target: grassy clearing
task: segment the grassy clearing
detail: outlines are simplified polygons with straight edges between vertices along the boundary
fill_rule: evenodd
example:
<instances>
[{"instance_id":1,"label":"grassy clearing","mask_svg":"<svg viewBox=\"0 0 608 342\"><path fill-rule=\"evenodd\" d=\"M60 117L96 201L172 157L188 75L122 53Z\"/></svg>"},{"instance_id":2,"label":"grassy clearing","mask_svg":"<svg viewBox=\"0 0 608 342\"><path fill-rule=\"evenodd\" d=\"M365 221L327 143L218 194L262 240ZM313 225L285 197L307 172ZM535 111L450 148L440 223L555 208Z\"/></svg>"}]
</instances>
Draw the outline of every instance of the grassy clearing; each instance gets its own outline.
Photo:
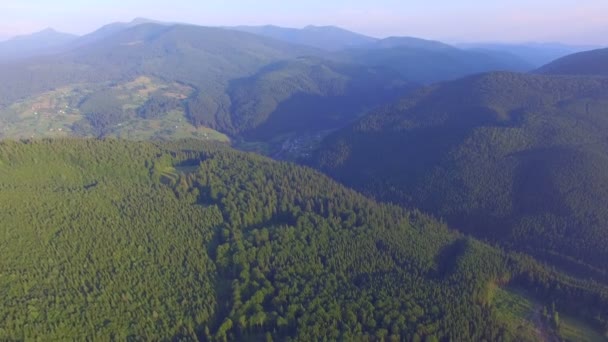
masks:
<instances>
[{"instance_id":1,"label":"grassy clearing","mask_svg":"<svg viewBox=\"0 0 608 342\"><path fill-rule=\"evenodd\" d=\"M226 135L206 127L195 127L188 122L183 111L172 111L162 118L153 120L134 119L122 124L117 128L112 136L125 139L134 140L142 140L159 139L163 140L189 138L195 138L201 140L228 142L231 140Z\"/></svg>"},{"instance_id":2,"label":"grassy clearing","mask_svg":"<svg viewBox=\"0 0 608 342\"><path fill-rule=\"evenodd\" d=\"M85 113L81 113L77 107L79 103L89 95L97 91L111 89L116 90L120 101L125 103L123 110L133 113L155 93L160 93L165 96L181 99L187 98L193 91L191 87L177 83L168 83L153 79L149 77L141 76L129 82L114 85L80 84L65 87L23 100L6 108L0 109L0 139L9 138L13 139L49 137L54 138L71 136L73 124L83 119ZM231 141L226 135L206 127L196 127L190 124L183 110L170 112L160 119L148 120L137 118L134 114L132 119L117 126L109 136L133 140L196 138L195 139L227 142Z\"/></svg>"},{"instance_id":3,"label":"grassy clearing","mask_svg":"<svg viewBox=\"0 0 608 342\"><path fill-rule=\"evenodd\" d=\"M533 301L524 294L515 290L498 288L495 293L494 302L493 302L500 320L506 323L509 329L516 335L518 340L525 341L536 341L538 337L537 331L535 326L531 319L536 305Z\"/></svg>"},{"instance_id":4,"label":"grassy clearing","mask_svg":"<svg viewBox=\"0 0 608 342\"><path fill-rule=\"evenodd\" d=\"M497 288L493 302L496 309L498 316L514 334L518 341L536 341L540 339L542 327L538 327L538 317L540 317L540 311L543 305L523 290L510 288ZM560 327L557 333L561 339L566 341L597 342L604 342L608 340L586 323L574 317L560 313Z\"/></svg>"},{"instance_id":5,"label":"grassy clearing","mask_svg":"<svg viewBox=\"0 0 608 342\"><path fill-rule=\"evenodd\" d=\"M567 341L594 342L603 342L608 341L608 338L603 336L587 324L573 317L564 315L561 318L561 325L559 331L560 337Z\"/></svg>"}]
</instances>

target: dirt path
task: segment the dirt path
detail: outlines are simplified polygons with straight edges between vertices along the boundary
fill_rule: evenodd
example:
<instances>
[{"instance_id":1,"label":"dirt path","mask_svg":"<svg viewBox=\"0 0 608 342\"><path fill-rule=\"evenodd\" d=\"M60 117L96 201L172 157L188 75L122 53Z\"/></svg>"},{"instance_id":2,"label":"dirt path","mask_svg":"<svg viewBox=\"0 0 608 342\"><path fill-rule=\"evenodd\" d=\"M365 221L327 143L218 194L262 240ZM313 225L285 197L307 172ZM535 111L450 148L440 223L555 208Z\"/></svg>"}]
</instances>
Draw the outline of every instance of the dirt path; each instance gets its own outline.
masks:
<instances>
[{"instance_id":1,"label":"dirt path","mask_svg":"<svg viewBox=\"0 0 608 342\"><path fill-rule=\"evenodd\" d=\"M534 324L536 333L539 341L546 342L559 342L560 340L552 331L548 326L547 322L543 319L542 314L543 309L540 305L536 305L532 314L531 319L532 323Z\"/></svg>"}]
</instances>

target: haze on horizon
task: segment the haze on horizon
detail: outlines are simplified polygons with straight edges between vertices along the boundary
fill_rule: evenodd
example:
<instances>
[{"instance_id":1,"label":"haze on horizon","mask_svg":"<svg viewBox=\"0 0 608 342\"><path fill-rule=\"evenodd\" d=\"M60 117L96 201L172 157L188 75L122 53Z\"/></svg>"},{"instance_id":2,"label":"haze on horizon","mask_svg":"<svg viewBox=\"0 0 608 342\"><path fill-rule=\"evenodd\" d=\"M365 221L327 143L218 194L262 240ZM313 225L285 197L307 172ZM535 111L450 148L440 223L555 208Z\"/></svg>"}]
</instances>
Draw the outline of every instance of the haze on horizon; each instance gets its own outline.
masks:
<instances>
[{"instance_id":1,"label":"haze on horizon","mask_svg":"<svg viewBox=\"0 0 608 342\"><path fill-rule=\"evenodd\" d=\"M86 34L105 24L118 21L129 21L136 17L142 17L171 22L181 22L208 26L263 25L269 24L290 27L302 27L308 25L333 25L376 37L399 36L412 36L449 42L558 42L576 44L608 45L608 2L600 0L499 0L490 2L479 0L464 0L456 2L449 0L428 0L424 1L402 0L336 0L331 2L316 0L286 2L279 0L234 0L229 2L188 0L163 1L159 0L92 0L85 3L78 0L58 0L51 2L44 0L5 0L0 23L0 39L36 32L49 27L66 33Z\"/></svg>"}]
</instances>

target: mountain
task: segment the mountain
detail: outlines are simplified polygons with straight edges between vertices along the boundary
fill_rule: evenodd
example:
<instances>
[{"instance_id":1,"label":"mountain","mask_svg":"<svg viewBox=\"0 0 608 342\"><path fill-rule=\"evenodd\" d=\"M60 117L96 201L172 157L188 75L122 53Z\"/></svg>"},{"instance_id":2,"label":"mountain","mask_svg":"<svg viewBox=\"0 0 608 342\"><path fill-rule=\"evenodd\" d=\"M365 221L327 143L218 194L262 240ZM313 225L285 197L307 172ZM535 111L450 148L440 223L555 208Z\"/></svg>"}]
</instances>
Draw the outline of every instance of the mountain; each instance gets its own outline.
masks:
<instances>
[{"instance_id":1,"label":"mountain","mask_svg":"<svg viewBox=\"0 0 608 342\"><path fill-rule=\"evenodd\" d=\"M506 53L493 53L463 50L435 41L429 41L413 38L390 38L378 42L370 48L354 48L335 53L337 59L353 63L374 66L381 66L393 69L407 79L415 82L428 84L435 82L454 79L472 74L490 71L526 71L533 68L522 60Z\"/></svg>"},{"instance_id":2,"label":"mountain","mask_svg":"<svg viewBox=\"0 0 608 342\"><path fill-rule=\"evenodd\" d=\"M168 25L172 25L174 24L143 18L136 18L129 22L117 22L108 24L92 32L81 37L77 40L73 42L69 48L73 49L93 43L102 40L120 32L137 26L145 24Z\"/></svg>"},{"instance_id":3,"label":"mountain","mask_svg":"<svg viewBox=\"0 0 608 342\"><path fill-rule=\"evenodd\" d=\"M322 58L324 51L301 45L294 45L258 35L226 29L181 25L144 23L127 28L61 54L0 68L9 82L1 86L0 104L4 104L4 110L0 109L0 136L16 138L65 135L135 138L209 137L209 133L223 140L227 139L221 132L234 138L270 142L273 148L280 148L286 139L306 138L306 144L300 141L296 145L310 145L308 139L318 140L319 135L348 124L370 109L398 98L416 85L387 68L364 66ZM108 32L107 26L97 32ZM78 41L90 41L89 36Z\"/></svg>"},{"instance_id":4,"label":"mountain","mask_svg":"<svg viewBox=\"0 0 608 342\"><path fill-rule=\"evenodd\" d=\"M412 37L387 37L389 38L380 39L369 45L371 47L382 49L401 47L420 49L439 50L453 50L454 47L444 43L437 41L423 39Z\"/></svg>"},{"instance_id":5,"label":"mountain","mask_svg":"<svg viewBox=\"0 0 608 342\"><path fill-rule=\"evenodd\" d=\"M296 340L429 340L507 340L530 341L559 335L552 323L571 333L586 329L585 334L606 326L607 286L569 278L525 257L504 252L451 231L438 221L416 212L374 202L312 170L196 141L155 143L112 140L59 140L0 142L0 221L2 225L0 270L0 314L3 319L0 340L54 340ZM551 322L531 318L544 305ZM535 329L543 329L542 337Z\"/></svg>"},{"instance_id":6,"label":"mountain","mask_svg":"<svg viewBox=\"0 0 608 342\"><path fill-rule=\"evenodd\" d=\"M0 67L5 82L0 86L0 103L5 109L0 118L6 120L4 130L12 130L6 124L21 125L24 116L41 121L31 116L42 111L54 118L70 107L74 116L57 122L63 130L74 130L71 124L79 115L83 124L78 124L78 132L87 135L106 135L119 128L119 124L135 118L133 107L139 107L149 98L154 96L154 86L145 91L120 93L116 89L131 89L132 84L143 77L158 87L178 89L165 93L180 100L183 113L189 107L188 118L182 114L184 122L199 115L195 110L212 111L212 115L224 105L229 106L229 99L225 94L231 80L252 76L261 68L274 62L317 53L315 49L293 45L254 35L225 29L200 27L187 25L142 24L124 30L76 49L61 54ZM19 126L31 134L37 134L49 124L46 119L32 129L31 123ZM91 96L96 97L95 102L101 106L96 109L91 107L81 108ZM197 103L196 109L188 103ZM125 99L125 95L136 98Z\"/></svg>"},{"instance_id":7,"label":"mountain","mask_svg":"<svg viewBox=\"0 0 608 342\"><path fill-rule=\"evenodd\" d=\"M377 39L353 32L334 26L307 26L303 29L287 28L269 25L267 26L242 26L232 27L232 29L248 32L295 44L310 46L330 51L342 50L342 49L374 43Z\"/></svg>"},{"instance_id":8,"label":"mountain","mask_svg":"<svg viewBox=\"0 0 608 342\"><path fill-rule=\"evenodd\" d=\"M608 212L604 204L608 202L608 175L604 171L608 166L608 78L596 78L547 76L509 73L487 73L428 87L329 136L315 154L313 164L342 182L376 198L424 210L446 219L449 224L467 233L528 253L567 270L607 280L608 251L604 248L608 234Z\"/></svg>"},{"instance_id":9,"label":"mountain","mask_svg":"<svg viewBox=\"0 0 608 342\"><path fill-rule=\"evenodd\" d=\"M5 82L0 85L0 137L16 138L65 135L135 138L209 137L209 133L226 141L225 133L237 139L261 139L276 149L291 140L289 149L307 149L327 132L345 125L366 111L406 93L416 84L448 79L482 71L499 69L520 70L518 63L503 57L463 51L438 42L406 37L397 37L375 40L330 27L309 27L297 31L342 41L347 45L358 39L361 48L333 52L236 30L154 22L146 19L137 19L129 23L113 23L75 40L56 54L0 66Z\"/></svg>"},{"instance_id":10,"label":"mountain","mask_svg":"<svg viewBox=\"0 0 608 342\"><path fill-rule=\"evenodd\" d=\"M608 49L599 49L590 51L578 53L561 58L540 68L535 72L542 74L565 75L579 75L602 76L608 76Z\"/></svg>"},{"instance_id":11,"label":"mountain","mask_svg":"<svg viewBox=\"0 0 608 342\"><path fill-rule=\"evenodd\" d=\"M489 52L489 51L509 53L522 59L535 68L539 67L562 57L572 54L594 49L594 46L586 46L568 45L556 43L531 43L523 44L489 43L471 43L469 44L459 44L456 46L466 49L470 49Z\"/></svg>"},{"instance_id":12,"label":"mountain","mask_svg":"<svg viewBox=\"0 0 608 342\"><path fill-rule=\"evenodd\" d=\"M50 54L74 41L78 38L76 35L58 32L50 28L30 35L18 36L6 41L0 43L0 62L4 62L24 58L40 55Z\"/></svg>"},{"instance_id":13,"label":"mountain","mask_svg":"<svg viewBox=\"0 0 608 342\"><path fill-rule=\"evenodd\" d=\"M249 138L257 140L270 140L274 137L296 132L301 133L322 131L342 127L355 119L366 111L396 98L414 88L413 84L405 81L387 69L367 67L338 63L318 58L302 57L294 60L282 61L268 65L250 77L233 80L228 88L227 93L231 105L212 117L195 117L204 125L234 134L241 133ZM210 113L198 109L197 113Z\"/></svg>"},{"instance_id":14,"label":"mountain","mask_svg":"<svg viewBox=\"0 0 608 342\"><path fill-rule=\"evenodd\" d=\"M531 71L535 66L514 55L507 52L491 51L470 51L462 50L441 42L411 37L391 37L380 39L365 36L339 28L330 26L324 27L308 26L303 29L295 29L272 26L241 26L232 28L291 43L316 47L333 53L326 56L335 60L353 64L361 64L369 66L390 68L399 72L401 76L413 82L422 83L432 83L437 81L453 79L475 73L500 70L511 71Z\"/></svg>"}]
</instances>

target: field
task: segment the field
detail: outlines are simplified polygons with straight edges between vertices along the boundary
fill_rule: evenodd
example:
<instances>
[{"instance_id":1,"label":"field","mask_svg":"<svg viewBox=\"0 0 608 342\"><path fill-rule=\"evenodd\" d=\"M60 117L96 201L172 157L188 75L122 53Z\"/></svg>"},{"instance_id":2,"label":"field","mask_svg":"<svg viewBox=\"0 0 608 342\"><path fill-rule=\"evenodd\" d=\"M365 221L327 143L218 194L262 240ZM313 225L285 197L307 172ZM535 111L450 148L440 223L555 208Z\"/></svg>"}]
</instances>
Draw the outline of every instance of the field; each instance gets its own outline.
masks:
<instances>
[{"instance_id":1,"label":"field","mask_svg":"<svg viewBox=\"0 0 608 342\"><path fill-rule=\"evenodd\" d=\"M18 102L6 108L0 108L0 139L10 138L14 139L50 137L55 138L73 135L73 125L83 119L86 113L81 112L79 106L87 97L98 92L111 92L117 94L115 100L121 103L124 111L132 114L149 99L152 94L161 94L162 96L182 100L188 97L194 91L191 87L177 83L168 83L148 77L139 77L131 81L120 84L105 84L101 85L85 84L80 84L53 90ZM194 138L203 140L230 141L227 136L216 131L205 127L196 127L190 124L186 118L183 109L168 112L160 118L154 119L144 119L137 117L133 114L129 120L119 123L107 136L134 140Z\"/></svg>"},{"instance_id":2,"label":"field","mask_svg":"<svg viewBox=\"0 0 608 342\"><path fill-rule=\"evenodd\" d=\"M608 340L588 325L573 317L560 313L560 325L557 331L551 327L551 325L542 318L543 306L527 293L519 289L508 288L506 289L498 288L496 292L493 302L500 320L507 323L509 328L515 335L518 341L538 341L555 340L597 342L606 341Z\"/></svg>"}]
</instances>

